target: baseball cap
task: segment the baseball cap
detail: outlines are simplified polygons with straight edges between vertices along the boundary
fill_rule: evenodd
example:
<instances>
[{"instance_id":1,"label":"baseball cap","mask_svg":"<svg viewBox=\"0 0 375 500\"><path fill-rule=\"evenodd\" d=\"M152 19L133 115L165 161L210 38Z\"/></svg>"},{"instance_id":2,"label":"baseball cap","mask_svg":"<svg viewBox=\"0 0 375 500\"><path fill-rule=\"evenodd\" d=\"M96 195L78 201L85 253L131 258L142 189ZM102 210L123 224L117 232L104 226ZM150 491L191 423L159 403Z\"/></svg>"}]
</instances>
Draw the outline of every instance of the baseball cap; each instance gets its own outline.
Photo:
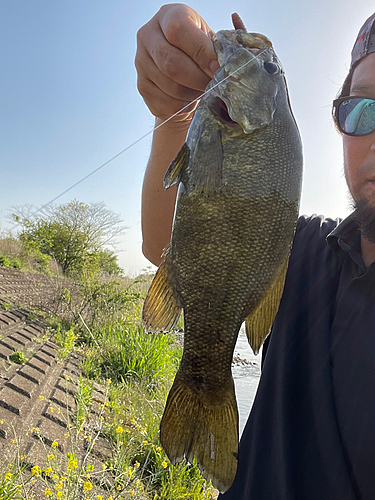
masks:
<instances>
[{"instance_id":1,"label":"baseball cap","mask_svg":"<svg viewBox=\"0 0 375 500\"><path fill-rule=\"evenodd\" d=\"M351 54L351 68L362 58L370 53L375 52L375 13L368 18L361 28L358 35Z\"/></svg>"}]
</instances>

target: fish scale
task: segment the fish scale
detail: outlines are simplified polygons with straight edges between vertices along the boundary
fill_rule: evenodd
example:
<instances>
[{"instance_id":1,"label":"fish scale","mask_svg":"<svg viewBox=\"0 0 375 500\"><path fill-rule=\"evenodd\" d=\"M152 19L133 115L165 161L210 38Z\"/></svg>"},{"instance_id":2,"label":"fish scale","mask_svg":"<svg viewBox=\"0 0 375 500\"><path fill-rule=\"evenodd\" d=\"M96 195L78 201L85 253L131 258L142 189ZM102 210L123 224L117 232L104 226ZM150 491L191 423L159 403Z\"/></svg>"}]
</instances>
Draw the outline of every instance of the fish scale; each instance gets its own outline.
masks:
<instances>
[{"instance_id":1,"label":"fish scale","mask_svg":"<svg viewBox=\"0 0 375 500\"><path fill-rule=\"evenodd\" d=\"M299 133L290 107L284 74L270 41L263 35L234 30L217 32L214 45L221 66L210 85L214 89L202 99L197 108L185 144L172 163L165 176L165 188L178 183L179 191L171 241L145 300L143 315L144 327L150 332L169 331L177 321L180 311L184 311L184 350L179 369L169 394L160 426L160 441L171 461L175 463L185 457L191 462L195 457L204 477L223 492L229 488L236 474L238 454L238 414L231 368L233 353L241 323L246 322L246 332L251 346L256 353L270 330L277 311L283 288L290 250L298 214L302 169L302 148ZM225 82L226 75L249 59L250 63ZM215 86L222 79L222 85Z\"/></svg>"}]
</instances>

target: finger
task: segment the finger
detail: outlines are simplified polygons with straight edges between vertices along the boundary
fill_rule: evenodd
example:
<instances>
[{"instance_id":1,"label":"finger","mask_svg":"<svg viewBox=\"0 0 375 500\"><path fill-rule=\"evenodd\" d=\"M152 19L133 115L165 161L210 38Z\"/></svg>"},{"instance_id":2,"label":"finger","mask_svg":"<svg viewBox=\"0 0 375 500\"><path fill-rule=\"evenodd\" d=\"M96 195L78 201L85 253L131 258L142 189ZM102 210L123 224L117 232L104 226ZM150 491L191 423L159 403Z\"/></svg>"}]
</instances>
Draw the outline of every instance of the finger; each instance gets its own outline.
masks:
<instances>
[{"instance_id":1,"label":"finger","mask_svg":"<svg viewBox=\"0 0 375 500\"><path fill-rule=\"evenodd\" d=\"M159 70L165 76L181 85L196 90L203 91L211 79L187 54L178 48L172 45L166 40L161 31L154 35L152 46L149 45L146 39L143 44Z\"/></svg>"},{"instance_id":2,"label":"finger","mask_svg":"<svg viewBox=\"0 0 375 500\"><path fill-rule=\"evenodd\" d=\"M248 31L247 30L242 20L238 14L237 13L233 13L231 17L232 17L232 22L235 30L240 29L244 31Z\"/></svg>"},{"instance_id":3,"label":"finger","mask_svg":"<svg viewBox=\"0 0 375 500\"><path fill-rule=\"evenodd\" d=\"M190 88L180 84L175 81L161 72L150 55L141 49L139 52L139 57L137 57L135 63L138 74L140 84L142 87L142 80L150 80L164 93L172 98L187 102L190 102L196 99L203 91ZM204 79L209 79L206 75Z\"/></svg>"},{"instance_id":4,"label":"finger","mask_svg":"<svg viewBox=\"0 0 375 500\"><path fill-rule=\"evenodd\" d=\"M211 67L217 60L217 56L214 50L212 41L209 35L211 30L201 17L192 9L186 6L185 12L181 7L177 10L170 9L166 15L160 17L160 27L168 43L177 48L190 57L193 62L211 79L213 75Z\"/></svg>"},{"instance_id":5,"label":"finger","mask_svg":"<svg viewBox=\"0 0 375 500\"><path fill-rule=\"evenodd\" d=\"M197 104L196 102L192 104L189 102L173 98L163 92L150 80L142 80L142 86L139 90L153 115L162 119L165 120L177 113L179 114L173 119L176 121L181 121L187 118L191 118L191 113L195 108Z\"/></svg>"}]
</instances>

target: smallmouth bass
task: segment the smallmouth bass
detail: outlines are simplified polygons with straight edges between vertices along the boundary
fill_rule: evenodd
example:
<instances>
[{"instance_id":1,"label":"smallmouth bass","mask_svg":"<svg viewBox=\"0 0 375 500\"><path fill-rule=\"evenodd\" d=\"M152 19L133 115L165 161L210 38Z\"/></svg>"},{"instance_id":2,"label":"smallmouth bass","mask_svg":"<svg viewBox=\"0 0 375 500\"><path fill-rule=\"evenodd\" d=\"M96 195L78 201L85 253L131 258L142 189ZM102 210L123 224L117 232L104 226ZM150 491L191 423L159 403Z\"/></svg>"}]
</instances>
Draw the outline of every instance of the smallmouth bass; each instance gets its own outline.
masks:
<instances>
[{"instance_id":1,"label":"smallmouth bass","mask_svg":"<svg viewBox=\"0 0 375 500\"><path fill-rule=\"evenodd\" d=\"M167 171L164 181L165 188L178 184L179 192L170 245L165 250L162 262L151 285L144 304L143 319L145 329L150 332L168 332L175 326L182 308L184 312L184 350L180 366L169 394L160 426L160 442L173 464L185 457L191 462L195 456L204 477L223 493L230 488L236 474L238 450L238 414L231 368L233 353L241 323L245 321L247 335L252 349L257 352L269 332L277 312L283 289L290 251L297 219L302 177L302 147L298 129L291 110L284 73L270 41L263 35L237 30L218 31L213 40L220 66L207 90L211 88L234 71L241 68L203 97L197 107L186 141Z\"/></svg>"}]
</instances>

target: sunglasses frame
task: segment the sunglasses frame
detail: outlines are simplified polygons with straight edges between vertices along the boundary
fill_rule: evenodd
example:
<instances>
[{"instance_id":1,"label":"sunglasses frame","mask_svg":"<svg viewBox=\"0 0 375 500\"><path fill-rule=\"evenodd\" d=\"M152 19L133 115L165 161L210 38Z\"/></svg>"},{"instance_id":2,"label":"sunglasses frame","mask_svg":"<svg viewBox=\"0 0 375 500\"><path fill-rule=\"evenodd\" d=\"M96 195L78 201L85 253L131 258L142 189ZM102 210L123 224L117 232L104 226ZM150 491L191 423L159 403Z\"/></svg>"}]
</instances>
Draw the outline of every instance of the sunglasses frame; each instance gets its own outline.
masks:
<instances>
[{"instance_id":1,"label":"sunglasses frame","mask_svg":"<svg viewBox=\"0 0 375 500\"><path fill-rule=\"evenodd\" d=\"M334 115L336 125L341 133L342 133L349 136L356 137L363 137L371 134L375 131L375 127L374 125L374 129L369 132L365 134L350 133L343 130L340 124L339 120L339 116L338 116L340 104L345 101L356 99L364 99L373 101L375 105L375 99L371 98L367 96L345 96L347 97L342 97L338 98L333 101Z\"/></svg>"}]
</instances>

